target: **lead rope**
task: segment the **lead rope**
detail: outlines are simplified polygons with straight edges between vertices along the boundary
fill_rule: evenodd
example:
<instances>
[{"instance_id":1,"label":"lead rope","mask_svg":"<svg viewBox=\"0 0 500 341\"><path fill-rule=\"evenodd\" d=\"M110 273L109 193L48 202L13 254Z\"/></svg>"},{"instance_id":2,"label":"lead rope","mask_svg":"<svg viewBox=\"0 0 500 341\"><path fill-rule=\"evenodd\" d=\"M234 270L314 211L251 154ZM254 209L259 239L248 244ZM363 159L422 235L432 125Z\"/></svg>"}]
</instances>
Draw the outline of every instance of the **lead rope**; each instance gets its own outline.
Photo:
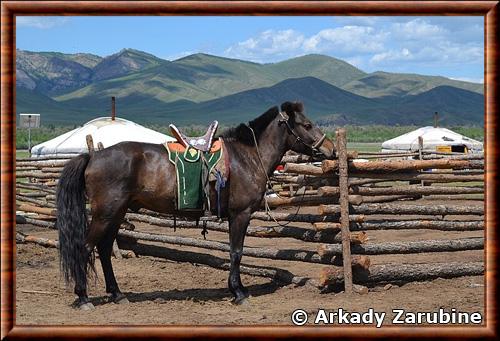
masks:
<instances>
[{"instance_id":1,"label":"lead rope","mask_svg":"<svg viewBox=\"0 0 500 341\"><path fill-rule=\"evenodd\" d=\"M252 134L256 149L258 158L260 162L261 167L266 177L266 183L270 190L271 188L272 190L272 185L269 177L266 170L262 160L258 145L256 137L253 129L248 125L247 126L250 130L252 133Z\"/></svg>"},{"instance_id":2,"label":"lead rope","mask_svg":"<svg viewBox=\"0 0 500 341\"><path fill-rule=\"evenodd\" d=\"M202 162L202 180L203 194L204 216L206 218L210 214L210 210L209 187L209 166L204 154L202 151L199 151ZM207 221L203 218L202 225L202 229L201 233L206 241L206 235L208 234L207 225Z\"/></svg>"},{"instance_id":3,"label":"lead rope","mask_svg":"<svg viewBox=\"0 0 500 341\"><path fill-rule=\"evenodd\" d=\"M265 175L267 180L266 181L268 187L272 190L272 186L271 182L264 165L260 152L255 134L253 129L248 125L246 126L251 130L256 149L258 158L260 162L260 164ZM285 227L292 222L291 221L286 222L288 223L282 224L277 221L271 213L271 211L270 207L268 203L266 194L264 194L265 209L266 213L278 226ZM301 207L300 205L299 205L294 215L297 216ZM305 195L305 188L302 196L303 198ZM278 193L277 195L280 199L281 198ZM298 188L297 190L295 193L298 193Z\"/></svg>"}]
</instances>

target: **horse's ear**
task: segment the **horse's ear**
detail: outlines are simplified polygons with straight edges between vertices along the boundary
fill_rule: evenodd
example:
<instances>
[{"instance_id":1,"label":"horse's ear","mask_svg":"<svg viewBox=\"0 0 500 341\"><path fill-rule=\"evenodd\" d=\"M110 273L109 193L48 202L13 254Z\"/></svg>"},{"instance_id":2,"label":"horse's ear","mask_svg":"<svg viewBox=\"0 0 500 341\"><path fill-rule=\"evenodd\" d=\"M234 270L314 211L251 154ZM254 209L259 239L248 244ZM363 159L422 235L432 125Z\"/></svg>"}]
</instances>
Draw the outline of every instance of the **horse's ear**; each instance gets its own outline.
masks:
<instances>
[{"instance_id":1,"label":"horse's ear","mask_svg":"<svg viewBox=\"0 0 500 341\"><path fill-rule=\"evenodd\" d=\"M297 101L293 103L295 113L296 112L302 112L300 113L304 112L304 107L303 103Z\"/></svg>"},{"instance_id":2,"label":"horse's ear","mask_svg":"<svg viewBox=\"0 0 500 341\"><path fill-rule=\"evenodd\" d=\"M282 111L286 112L289 116L293 116L296 112L303 112L304 108L303 104L300 102L284 102L281 106L281 111Z\"/></svg>"},{"instance_id":3,"label":"horse's ear","mask_svg":"<svg viewBox=\"0 0 500 341\"><path fill-rule=\"evenodd\" d=\"M281 106L281 110L282 112L286 112L288 115L292 115L294 114L294 110L293 105L295 103L287 102L283 102Z\"/></svg>"}]
</instances>

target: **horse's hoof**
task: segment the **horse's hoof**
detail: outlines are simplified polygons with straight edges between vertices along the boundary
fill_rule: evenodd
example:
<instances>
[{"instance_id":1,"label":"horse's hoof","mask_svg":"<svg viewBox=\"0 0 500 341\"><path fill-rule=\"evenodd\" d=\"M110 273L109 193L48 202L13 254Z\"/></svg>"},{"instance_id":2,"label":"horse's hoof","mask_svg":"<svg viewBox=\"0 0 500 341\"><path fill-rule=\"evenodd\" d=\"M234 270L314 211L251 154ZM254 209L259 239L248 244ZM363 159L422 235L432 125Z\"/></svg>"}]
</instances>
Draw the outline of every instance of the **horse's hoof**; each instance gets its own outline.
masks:
<instances>
[{"instance_id":1,"label":"horse's hoof","mask_svg":"<svg viewBox=\"0 0 500 341\"><path fill-rule=\"evenodd\" d=\"M116 293L111 295L111 297L112 301L116 304L128 304L129 302L127 298L123 293L119 292Z\"/></svg>"},{"instance_id":2,"label":"horse's hoof","mask_svg":"<svg viewBox=\"0 0 500 341\"><path fill-rule=\"evenodd\" d=\"M114 301L115 304L129 304L129 300L124 296L120 298L119 298Z\"/></svg>"},{"instance_id":3,"label":"horse's hoof","mask_svg":"<svg viewBox=\"0 0 500 341\"><path fill-rule=\"evenodd\" d=\"M83 311L94 310L95 308L95 307L91 302L87 302L82 304L77 307L78 309Z\"/></svg>"},{"instance_id":4,"label":"horse's hoof","mask_svg":"<svg viewBox=\"0 0 500 341\"><path fill-rule=\"evenodd\" d=\"M235 299L231 302L235 305L241 306L245 305L249 305L250 304L249 300L245 297L239 299Z\"/></svg>"}]
</instances>

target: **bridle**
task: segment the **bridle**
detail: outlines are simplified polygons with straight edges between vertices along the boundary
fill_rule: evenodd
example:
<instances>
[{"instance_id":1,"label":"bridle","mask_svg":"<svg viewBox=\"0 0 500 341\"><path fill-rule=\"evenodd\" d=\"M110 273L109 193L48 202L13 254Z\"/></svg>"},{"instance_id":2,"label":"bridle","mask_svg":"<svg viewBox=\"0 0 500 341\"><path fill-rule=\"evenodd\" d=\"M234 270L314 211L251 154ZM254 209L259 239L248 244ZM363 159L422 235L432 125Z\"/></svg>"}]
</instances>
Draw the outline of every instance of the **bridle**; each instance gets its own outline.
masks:
<instances>
[{"instance_id":1,"label":"bridle","mask_svg":"<svg viewBox=\"0 0 500 341\"><path fill-rule=\"evenodd\" d=\"M319 148L323 143L326 137L326 134L324 134L316 141L312 144L309 144L304 141L294 130L290 125L289 120L289 116L285 114L280 110L279 109L279 113L282 118L278 121L278 125L285 124L289 133L293 135L296 139L292 147L297 143L301 143L307 147L313 149L311 150L315 153L323 154L319 151Z\"/></svg>"},{"instance_id":2,"label":"bridle","mask_svg":"<svg viewBox=\"0 0 500 341\"><path fill-rule=\"evenodd\" d=\"M294 130L290 125L288 115L285 115L282 111L278 109L279 114L283 118L278 121L278 125L285 123L289 133L293 135L296 139L292 147L299 142L308 147L312 149L313 153L321 153L318 148L322 145L326 137L326 134L323 134L321 138L316 141L312 144L306 143ZM247 125L252 134L259 162L266 177L266 183L269 189L272 190L272 184L270 179L265 168L259 149L258 143L253 128L249 125ZM283 224L276 220L274 216L271 213L271 209L268 203L266 194L264 196L265 210L269 217L279 226L284 227L291 223L292 220L288 221L287 223ZM299 205L295 214L296 215L298 214L302 206ZM305 195L305 190L301 197L303 198Z\"/></svg>"}]
</instances>

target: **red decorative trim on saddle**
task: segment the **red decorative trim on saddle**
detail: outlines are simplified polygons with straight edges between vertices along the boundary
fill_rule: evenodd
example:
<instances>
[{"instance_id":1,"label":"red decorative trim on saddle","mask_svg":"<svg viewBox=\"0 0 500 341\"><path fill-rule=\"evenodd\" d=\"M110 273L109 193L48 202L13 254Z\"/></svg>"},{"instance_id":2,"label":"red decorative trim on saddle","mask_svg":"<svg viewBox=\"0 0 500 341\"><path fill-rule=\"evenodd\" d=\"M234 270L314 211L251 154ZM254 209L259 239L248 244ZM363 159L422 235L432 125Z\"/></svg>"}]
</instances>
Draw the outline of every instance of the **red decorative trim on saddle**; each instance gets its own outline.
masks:
<instances>
[{"instance_id":1,"label":"red decorative trim on saddle","mask_svg":"<svg viewBox=\"0 0 500 341\"><path fill-rule=\"evenodd\" d=\"M166 148L173 152L177 152L184 153L187 147L182 144L178 142L168 142L166 143L165 144ZM222 147L222 140L220 139L216 139L212 144L209 152L212 153L219 151Z\"/></svg>"}]
</instances>

